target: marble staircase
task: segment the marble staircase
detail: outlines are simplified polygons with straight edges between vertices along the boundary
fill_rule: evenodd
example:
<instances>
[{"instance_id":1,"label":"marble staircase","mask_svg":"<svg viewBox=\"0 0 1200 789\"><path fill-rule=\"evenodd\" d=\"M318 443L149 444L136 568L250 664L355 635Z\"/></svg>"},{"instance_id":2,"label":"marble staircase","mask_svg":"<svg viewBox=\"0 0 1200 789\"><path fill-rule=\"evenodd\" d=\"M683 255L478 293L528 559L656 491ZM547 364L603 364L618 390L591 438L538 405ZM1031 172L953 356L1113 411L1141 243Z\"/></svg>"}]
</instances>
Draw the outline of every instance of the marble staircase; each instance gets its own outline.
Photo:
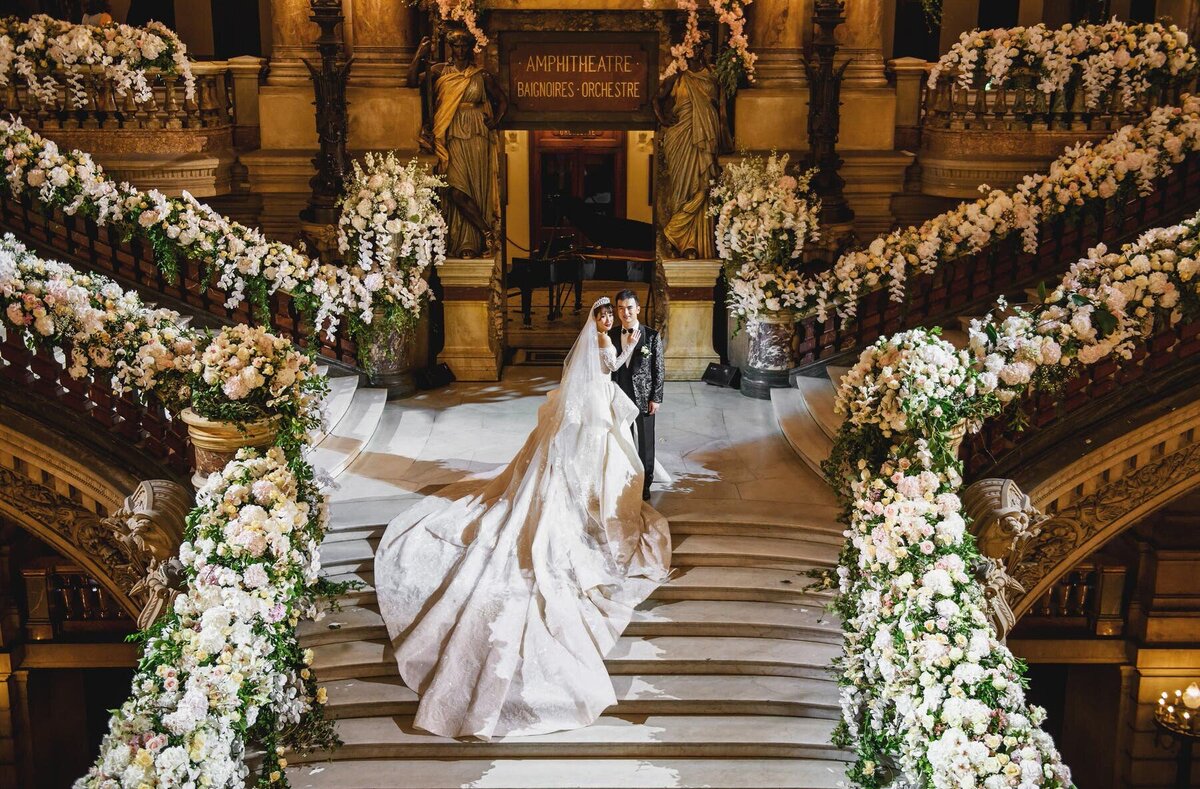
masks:
<instances>
[{"instance_id":1,"label":"marble staircase","mask_svg":"<svg viewBox=\"0 0 1200 789\"><path fill-rule=\"evenodd\" d=\"M427 734L411 725L418 698L399 679L373 591L373 554L389 519L421 498L502 466L520 445L552 380L522 368L497 385L461 385L388 404L378 390L359 388L353 378L331 380L329 429L315 444L309 459L332 474L339 486L331 495L331 526L321 552L323 572L335 580L357 580L362 584L321 621L301 624L302 642L315 652L314 668L328 692L328 711L346 744L331 754L288 755L288 776L296 789L491 787L510 789L590 787L833 787L843 780L848 754L830 744L839 709L831 662L840 652L840 625L826 610L828 595L807 590L809 571L834 565L842 538L831 491L787 448L767 404L700 384L669 384L668 400L675 408L659 423L660 457L676 479L656 492L653 503L669 518L674 541L674 576L642 605L607 661L619 702L592 726L576 731L489 741L452 740Z\"/></svg>"}]
</instances>

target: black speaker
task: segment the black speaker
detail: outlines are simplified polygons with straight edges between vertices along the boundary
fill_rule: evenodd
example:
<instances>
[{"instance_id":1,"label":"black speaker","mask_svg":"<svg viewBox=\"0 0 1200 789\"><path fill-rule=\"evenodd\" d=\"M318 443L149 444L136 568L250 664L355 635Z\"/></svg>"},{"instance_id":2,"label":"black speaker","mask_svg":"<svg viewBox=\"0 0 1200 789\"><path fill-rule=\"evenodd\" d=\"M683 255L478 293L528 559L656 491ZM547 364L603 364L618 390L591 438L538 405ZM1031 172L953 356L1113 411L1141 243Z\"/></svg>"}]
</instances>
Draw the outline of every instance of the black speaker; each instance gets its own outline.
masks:
<instances>
[{"instance_id":1,"label":"black speaker","mask_svg":"<svg viewBox=\"0 0 1200 789\"><path fill-rule=\"evenodd\" d=\"M435 366L417 370L413 372L413 377L416 387L421 390L429 390L438 388L449 384L456 380L454 374L444 362Z\"/></svg>"},{"instance_id":2,"label":"black speaker","mask_svg":"<svg viewBox=\"0 0 1200 789\"><path fill-rule=\"evenodd\" d=\"M710 363L701 379L707 384L722 387L739 388L740 380L740 369L734 366L715 363Z\"/></svg>"}]
</instances>

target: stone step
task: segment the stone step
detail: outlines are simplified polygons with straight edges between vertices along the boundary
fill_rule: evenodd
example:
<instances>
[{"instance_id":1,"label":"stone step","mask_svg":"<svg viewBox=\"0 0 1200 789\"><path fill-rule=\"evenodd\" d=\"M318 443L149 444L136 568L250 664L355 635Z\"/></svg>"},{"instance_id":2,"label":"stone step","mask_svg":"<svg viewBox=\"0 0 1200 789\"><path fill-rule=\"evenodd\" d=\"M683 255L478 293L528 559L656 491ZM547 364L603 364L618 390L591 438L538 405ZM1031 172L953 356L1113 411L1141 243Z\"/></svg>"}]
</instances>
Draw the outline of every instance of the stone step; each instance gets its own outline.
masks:
<instances>
[{"instance_id":1,"label":"stone step","mask_svg":"<svg viewBox=\"0 0 1200 789\"><path fill-rule=\"evenodd\" d=\"M810 412L800 389L790 387L771 389L772 407L781 433L797 454L815 473L821 474L821 463L828 458L833 443Z\"/></svg>"},{"instance_id":2,"label":"stone step","mask_svg":"<svg viewBox=\"0 0 1200 789\"><path fill-rule=\"evenodd\" d=\"M385 408L366 445L339 478L339 488L331 492L331 502L334 506L333 527L340 527L348 521L362 523L363 516L387 523L401 508L392 505L392 500L411 495L420 485L412 481L413 471L429 464L418 460L424 452L434 423L434 414L428 409L406 403ZM362 502L375 502L373 507ZM343 508L345 513L336 513Z\"/></svg>"},{"instance_id":3,"label":"stone step","mask_svg":"<svg viewBox=\"0 0 1200 789\"><path fill-rule=\"evenodd\" d=\"M795 381L796 388L800 391L809 412L831 442L835 439L844 418L835 413L834 407L836 396L836 390L832 381L826 374L820 377L796 376Z\"/></svg>"},{"instance_id":4,"label":"stone step","mask_svg":"<svg viewBox=\"0 0 1200 789\"><path fill-rule=\"evenodd\" d=\"M299 766L287 770L293 789L461 789L465 787L485 787L489 789L689 789L704 787L711 789L833 789L845 783L845 764L840 761L812 759L620 759L480 759L474 760L406 760L401 764L389 759L356 760Z\"/></svg>"},{"instance_id":5,"label":"stone step","mask_svg":"<svg viewBox=\"0 0 1200 789\"><path fill-rule=\"evenodd\" d=\"M654 641L669 637L689 637L751 639L788 639L802 641L811 647L818 644L840 648L841 632L837 619L820 605L807 605L737 601L689 600L666 601L649 600L638 608L624 633L626 637L640 637ZM297 630L305 647L363 639L386 639L386 630L377 607L351 605L337 611L330 611L320 620L302 622Z\"/></svg>"},{"instance_id":6,"label":"stone step","mask_svg":"<svg viewBox=\"0 0 1200 789\"><path fill-rule=\"evenodd\" d=\"M831 566L836 563L840 547L826 542L811 542L801 539L778 539L749 536L701 535L680 535L674 541L673 566L677 568L707 566L740 566L788 569L800 565L806 568L817 566ZM373 568L376 542L368 539L347 539L338 541L327 541L321 546L320 557L322 566L329 573L369 570Z\"/></svg>"},{"instance_id":7,"label":"stone step","mask_svg":"<svg viewBox=\"0 0 1200 789\"><path fill-rule=\"evenodd\" d=\"M803 677L820 680L834 679L830 664L842 651L836 644L787 639L718 637L714 636L622 636L605 659L610 674L734 674ZM364 633L359 639L330 643L303 642L314 649L314 669L323 681L352 678L395 675L397 670L386 633L376 631L373 636Z\"/></svg>"},{"instance_id":8,"label":"stone step","mask_svg":"<svg viewBox=\"0 0 1200 789\"><path fill-rule=\"evenodd\" d=\"M800 716L833 720L840 716L837 686L833 680L773 676L638 674L611 676L618 702L607 713L615 715L651 714L730 715L748 714L761 715ZM328 693L327 714L333 718L348 718L415 714L418 698L395 674L390 675L333 679L322 683Z\"/></svg>"},{"instance_id":9,"label":"stone step","mask_svg":"<svg viewBox=\"0 0 1200 789\"><path fill-rule=\"evenodd\" d=\"M416 728L412 715L386 717L378 716L338 720L337 731L344 743L332 753L338 760L389 758L395 759L556 758L620 757L625 758L676 758L726 756L738 758L812 758L842 761L850 759L847 753L830 744L835 722L827 719L753 715L731 716L660 715L630 718L605 715L585 728L539 735L503 737L488 741L444 738ZM316 752L305 755L288 755L288 763L301 764L327 759L330 752Z\"/></svg>"},{"instance_id":10,"label":"stone step","mask_svg":"<svg viewBox=\"0 0 1200 789\"><path fill-rule=\"evenodd\" d=\"M324 470L330 477L338 477L362 451L371 437L383 413L387 392L382 389L359 389L354 392L345 414L320 443L316 444L308 454L307 460L315 468Z\"/></svg>"},{"instance_id":11,"label":"stone step","mask_svg":"<svg viewBox=\"0 0 1200 789\"><path fill-rule=\"evenodd\" d=\"M777 539L748 536L686 535L674 542L672 566L740 566L789 568L798 564L808 565L836 565L840 546L827 543L810 542L800 539Z\"/></svg>"},{"instance_id":12,"label":"stone step","mask_svg":"<svg viewBox=\"0 0 1200 789\"><path fill-rule=\"evenodd\" d=\"M807 572L823 568L797 566L790 569L705 566L678 568L669 581L651 594L651 599L666 600L734 600L772 602L810 602L831 599L831 593L811 592L806 588L815 582ZM329 573L330 581L353 581L362 584L361 588L343 594L339 601L344 605L374 604L375 598L373 571Z\"/></svg>"},{"instance_id":13,"label":"stone step","mask_svg":"<svg viewBox=\"0 0 1200 789\"><path fill-rule=\"evenodd\" d=\"M351 404L355 392L358 388L359 379L356 375L327 378L330 390L325 400L325 422L326 430L320 432L313 436L312 441L313 445L319 444L340 422L345 416Z\"/></svg>"}]
</instances>

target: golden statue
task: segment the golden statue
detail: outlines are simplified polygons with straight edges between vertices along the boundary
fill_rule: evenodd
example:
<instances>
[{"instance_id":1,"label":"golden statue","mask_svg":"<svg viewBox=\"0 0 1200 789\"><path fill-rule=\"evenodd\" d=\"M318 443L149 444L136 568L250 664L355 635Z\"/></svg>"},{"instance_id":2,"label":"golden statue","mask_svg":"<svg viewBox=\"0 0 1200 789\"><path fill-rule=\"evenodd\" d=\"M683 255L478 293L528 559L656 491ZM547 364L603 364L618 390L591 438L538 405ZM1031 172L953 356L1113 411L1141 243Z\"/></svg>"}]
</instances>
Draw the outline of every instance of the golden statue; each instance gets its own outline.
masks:
<instances>
[{"instance_id":1,"label":"golden statue","mask_svg":"<svg viewBox=\"0 0 1200 789\"><path fill-rule=\"evenodd\" d=\"M655 114L664 130L662 146L668 178L664 201L668 219L662 232L676 254L689 258L715 258L714 219L708 214L710 183L719 173L717 155L719 150L728 149L730 142L725 120L725 95L714 70L708 63L706 48L701 44L688 62L688 68L671 75L663 81L654 101Z\"/></svg>"},{"instance_id":2,"label":"golden statue","mask_svg":"<svg viewBox=\"0 0 1200 789\"><path fill-rule=\"evenodd\" d=\"M471 257L492 254L496 240L492 215L497 161L494 131L507 110L508 100L495 77L473 61L474 39L464 30L453 30L446 36L450 57L445 63L427 64L432 42L428 37L422 39L409 69L408 84L412 88L428 80L428 90L433 102L432 141L437 161L436 170L448 183L447 198L443 205L447 220L447 255L454 257Z\"/></svg>"}]
</instances>

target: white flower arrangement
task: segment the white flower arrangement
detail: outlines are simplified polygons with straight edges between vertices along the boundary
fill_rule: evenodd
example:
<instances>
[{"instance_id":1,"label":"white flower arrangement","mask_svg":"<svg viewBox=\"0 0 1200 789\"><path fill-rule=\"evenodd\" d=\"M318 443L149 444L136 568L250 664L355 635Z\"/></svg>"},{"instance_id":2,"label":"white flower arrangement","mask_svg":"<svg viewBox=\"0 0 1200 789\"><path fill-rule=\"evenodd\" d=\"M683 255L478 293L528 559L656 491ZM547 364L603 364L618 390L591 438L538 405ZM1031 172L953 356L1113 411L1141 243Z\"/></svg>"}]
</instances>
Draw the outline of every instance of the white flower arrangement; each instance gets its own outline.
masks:
<instances>
[{"instance_id":1,"label":"white flower arrangement","mask_svg":"<svg viewBox=\"0 0 1200 789\"><path fill-rule=\"evenodd\" d=\"M317 550L327 524L326 504L309 480L293 473L281 448L272 448L263 455L245 449L199 491L179 554L188 580L186 591L176 598L174 609L145 634L145 650L133 683L133 695L113 714L97 760L74 789L139 789L143 787L243 787L250 772L245 760L247 738L258 741L266 753L256 787L286 787L284 747L328 747L336 742L331 723L320 718L325 696L310 669L312 650L300 650L294 629L300 617L312 615L320 565Z\"/></svg>"},{"instance_id":2,"label":"white flower arrangement","mask_svg":"<svg viewBox=\"0 0 1200 789\"><path fill-rule=\"evenodd\" d=\"M971 430L1028 390L1052 384L1078 366L1114 356L1130 358L1135 340L1200 315L1200 217L1179 225L1150 231L1115 254L1100 246L1075 264L1042 304L1000 320L989 318L972 323L968 350L958 351L931 332L918 329L883 339L865 350L840 387L834 409L847 416L825 470L848 506L849 539L838 565L838 606L845 636L841 684L842 723L838 742L853 747L859 757L847 775L859 786L1004 787L1070 787L1070 774L1041 725L1045 712L1026 703L1021 665L988 625L982 590L971 575L977 551L961 511L961 465L951 449L950 434L961 421Z\"/></svg>"},{"instance_id":3,"label":"white flower arrangement","mask_svg":"<svg viewBox=\"0 0 1200 789\"><path fill-rule=\"evenodd\" d=\"M749 41L746 29L745 6L754 0L707 0L718 22L727 32L727 47L718 58L718 71L723 72L727 70L733 72L725 80L728 87L735 87L738 76L743 75L751 82L755 82L755 64L758 56L749 49ZM688 62L696 53L696 48L702 40L699 18L699 0L676 0L677 9L685 14L685 29L683 39L679 42L671 45L671 60L659 79L664 79L678 72L689 70ZM653 0L643 0L644 7L649 8L654 6Z\"/></svg>"},{"instance_id":4,"label":"white flower arrangement","mask_svg":"<svg viewBox=\"0 0 1200 789\"><path fill-rule=\"evenodd\" d=\"M132 94L138 103L149 101L153 94L148 72L155 70L182 76L186 99L195 98L195 83L185 46L176 34L164 25L152 21L141 27L118 24L93 26L74 24L39 13L24 21L13 17L0 21L0 86L8 86L17 75L24 80L29 90L43 107L58 107L60 79L65 83L73 107L87 106L89 99L84 78L99 71L113 86L117 97Z\"/></svg>"},{"instance_id":5,"label":"white flower arrangement","mask_svg":"<svg viewBox=\"0 0 1200 789\"><path fill-rule=\"evenodd\" d=\"M1147 23L1128 24L1115 19L1103 24L1067 25L1053 31L1042 24L1036 26L966 31L930 71L928 84L933 89L942 79L953 78L963 87L1010 87L1019 76L1030 75L1040 92L1051 94L1077 84L1084 92L1084 108L1091 110L1101 105L1101 100L1119 91L1125 107L1131 107L1137 98L1153 88L1182 83L1197 67L1196 51L1189 45L1187 33L1173 24Z\"/></svg>"},{"instance_id":6,"label":"white flower arrangement","mask_svg":"<svg viewBox=\"0 0 1200 789\"><path fill-rule=\"evenodd\" d=\"M260 232L226 218L185 192L180 198L170 198L153 189L145 193L128 184L111 181L89 154L76 150L64 151L17 120L0 120L0 153L3 157L4 187L13 195L29 194L44 205L58 207L67 215L83 215L102 225L112 225L149 240L159 265L170 276L175 276L175 258L183 256L203 261L208 276L228 295L224 306L231 309L248 299L259 318L269 317L269 296L278 291L290 292L315 325L332 337L345 304L359 287L348 272L317 262L293 247L268 239Z\"/></svg>"},{"instance_id":7,"label":"white flower arrangement","mask_svg":"<svg viewBox=\"0 0 1200 789\"><path fill-rule=\"evenodd\" d=\"M1052 163L1047 174L1028 175L1012 192L982 187L984 195L918 225L896 230L871 242L867 249L844 253L830 270L820 274L808 288L814 295L805 305L823 321L835 313L848 320L854 316L858 300L864 291L887 287L894 302L902 300L910 270L928 274L949 261L976 252L1014 232L1021 233L1025 251L1032 253L1037 249L1039 226L1073 208L1106 199L1132 187L1144 195L1152 191L1155 180L1171 173L1173 166L1200 148L1200 96L1183 96L1180 107L1158 107L1139 124L1125 126L1097 145L1087 143L1074 146Z\"/></svg>"},{"instance_id":8,"label":"white flower arrangement","mask_svg":"<svg viewBox=\"0 0 1200 789\"><path fill-rule=\"evenodd\" d=\"M725 263L729 289L728 304L736 316L752 320L761 313L803 308L813 293L812 284L804 279L796 269L796 263L807 243L820 237L817 229L820 201L807 189L812 170L797 177L787 173L788 155L773 154L765 159L754 156L726 164L711 192L710 213L716 217L715 242L718 254Z\"/></svg>"},{"instance_id":9,"label":"white flower arrangement","mask_svg":"<svg viewBox=\"0 0 1200 789\"><path fill-rule=\"evenodd\" d=\"M364 324L371 323L374 309L402 313L414 323L431 292L424 276L427 269L444 263L446 224L438 206L437 189L445 187L444 181L414 159L403 165L392 152L385 155L367 153L362 164L355 160L346 191L340 200L338 249L347 256L348 283L343 292L343 308Z\"/></svg>"},{"instance_id":10,"label":"white flower arrangement","mask_svg":"<svg viewBox=\"0 0 1200 789\"><path fill-rule=\"evenodd\" d=\"M247 740L259 743L267 754L257 786L286 788L284 749L329 748L337 743L331 723L322 719L323 694L309 668L312 653L300 651L294 629L300 618L314 616L316 600L332 591L319 577L319 547L326 526L328 506L313 482L313 469L302 460L305 432L317 419L325 385L309 357L260 328L234 325L212 336L178 326L178 313L147 309L139 299L103 276L83 274L60 262L41 260L9 235L0 240L0 303L5 321L31 346L69 349L69 373L74 377L110 375L117 390L156 395L173 410L190 404L212 418L277 415L281 422L277 445L261 456L249 449L208 480L191 515L179 556L189 583L172 611L143 634L146 644L130 697L114 715L95 765L75 786L82 789L161 787L243 787L248 772L244 759Z\"/></svg>"}]
</instances>

